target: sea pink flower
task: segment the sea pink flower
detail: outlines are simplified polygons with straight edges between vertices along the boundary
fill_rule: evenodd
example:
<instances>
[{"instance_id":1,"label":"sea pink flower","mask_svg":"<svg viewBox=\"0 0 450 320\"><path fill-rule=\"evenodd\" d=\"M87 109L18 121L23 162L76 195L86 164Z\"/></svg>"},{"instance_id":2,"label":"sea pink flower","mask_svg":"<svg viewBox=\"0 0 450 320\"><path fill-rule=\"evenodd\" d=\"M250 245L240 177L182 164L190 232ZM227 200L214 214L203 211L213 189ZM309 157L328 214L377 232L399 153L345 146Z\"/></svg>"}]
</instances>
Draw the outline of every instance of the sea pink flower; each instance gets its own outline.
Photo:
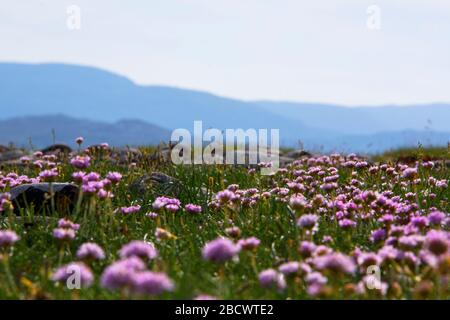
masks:
<instances>
[{"instance_id":1,"label":"sea pink flower","mask_svg":"<svg viewBox=\"0 0 450 320\"><path fill-rule=\"evenodd\" d=\"M133 205L135 206L126 207L122 207L121 210L122 214L127 215L139 212L141 208L141 206L139 205Z\"/></svg>"},{"instance_id":2,"label":"sea pink flower","mask_svg":"<svg viewBox=\"0 0 450 320\"><path fill-rule=\"evenodd\" d=\"M207 243L204 247L202 253L205 260L216 262L224 262L231 259L235 257L240 250L239 246L235 245L231 240L224 238L219 238Z\"/></svg>"},{"instance_id":3,"label":"sea pink flower","mask_svg":"<svg viewBox=\"0 0 450 320\"><path fill-rule=\"evenodd\" d=\"M145 260L151 260L157 257L158 253L157 251L152 244L146 242L135 240L123 246L121 250L120 251L120 257L123 259L135 256Z\"/></svg>"},{"instance_id":4,"label":"sea pink flower","mask_svg":"<svg viewBox=\"0 0 450 320\"><path fill-rule=\"evenodd\" d=\"M280 291L284 290L286 287L286 283L283 274L277 272L276 270L272 269L267 269L259 273L258 278L261 286L269 289L276 288Z\"/></svg>"},{"instance_id":5,"label":"sea pink flower","mask_svg":"<svg viewBox=\"0 0 450 320\"><path fill-rule=\"evenodd\" d=\"M69 281L71 276L75 275L79 275L80 282L80 286L86 288L91 286L93 282L94 278L92 271L86 265L81 262L73 262L59 268L55 272L51 277L52 281L66 283Z\"/></svg>"},{"instance_id":6,"label":"sea pink flower","mask_svg":"<svg viewBox=\"0 0 450 320\"><path fill-rule=\"evenodd\" d=\"M187 204L185 207L186 212L191 213L192 213L196 214L201 213L202 209L202 207L197 205L191 204Z\"/></svg>"},{"instance_id":7,"label":"sea pink flower","mask_svg":"<svg viewBox=\"0 0 450 320\"><path fill-rule=\"evenodd\" d=\"M166 274L158 272L147 271L143 271L135 274L132 280L133 291L138 294L151 295L158 295L163 293L172 291L174 289L174 285L172 281Z\"/></svg>"},{"instance_id":8,"label":"sea pink flower","mask_svg":"<svg viewBox=\"0 0 450 320\"><path fill-rule=\"evenodd\" d=\"M20 238L14 231L8 230L0 230L0 248L7 248L13 246Z\"/></svg>"},{"instance_id":9,"label":"sea pink flower","mask_svg":"<svg viewBox=\"0 0 450 320\"><path fill-rule=\"evenodd\" d=\"M122 260L115 262L106 268L102 274L100 282L102 287L112 290L127 288L131 288L134 284L134 278L137 273L145 270L145 265L137 256L132 256L132 257Z\"/></svg>"},{"instance_id":10,"label":"sea pink flower","mask_svg":"<svg viewBox=\"0 0 450 320\"><path fill-rule=\"evenodd\" d=\"M75 140L76 144L80 145L84 142L84 138L80 136L81 137L77 137Z\"/></svg>"},{"instance_id":11,"label":"sea pink flower","mask_svg":"<svg viewBox=\"0 0 450 320\"><path fill-rule=\"evenodd\" d=\"M73 158L70 160L71 165L78 169L84 169L90 166L90 162L91 158L88 156L87 155L83 156L78 156L78 155Z\"/></svg>"},{"instance_id":12,"label":"sea pink flower","mask_svg":"<svg viewBox=\"0 0 450 320\"><path fill-rule=\"evenodd\" d=\"M115 184L119 183L122 178L122 175L118 172L109 172L106 176L106 178L114 184Z\"/></svg>"},{"instance_id":13,"label":"sea pink flower","mask_svg":"<svg viewBox=\"0 0 450 320\"><path fill-rule=\"evenodd\" d=\"M255 237L250 237L248 238L239 240L237 243L237 244L241 249L246 250L252 250L258 247L260 243L260 240Z\"/></svg>"},{"instance_id":14,"label":"sea pink flower","mask_svg":"<svg viewBox=\"0 0 450 320\"><path fill-rule=\"evenodd\" d=\"M76 254L77 258L81 260L102 260L105 258L105 254L103 250L100 246L95 243L88 242L81 245Z\"/></svg>"}]
</instances>

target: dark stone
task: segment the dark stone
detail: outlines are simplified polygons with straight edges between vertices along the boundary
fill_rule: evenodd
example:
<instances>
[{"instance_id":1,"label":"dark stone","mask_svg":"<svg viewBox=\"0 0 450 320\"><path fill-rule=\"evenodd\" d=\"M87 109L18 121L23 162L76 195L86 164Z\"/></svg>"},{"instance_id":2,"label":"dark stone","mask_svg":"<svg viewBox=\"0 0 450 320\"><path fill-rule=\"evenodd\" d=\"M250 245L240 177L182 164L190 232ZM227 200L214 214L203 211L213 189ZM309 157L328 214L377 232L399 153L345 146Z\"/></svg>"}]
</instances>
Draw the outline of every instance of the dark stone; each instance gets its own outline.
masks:
<instances>
[{"instance_id":1,"label":"dark stone","mask_svg":"<svg viewBox=\"0 0 450 320\"><path fill-rule=\"evenodd\" d=\"M114 148L111 153L111 157L113 161L114 164L121 164L121 165L125 164L136 163L140 162L143 158L142 152L139 149L135 148L127 147L123 147L125 148Z\"/></svg>"},{"instance_id":2,"label":"dark stone","mask_svg":"<svg viewBox=\"0 0 450 320\"><path fill-rule=\"evenodd\" d=\"M280 156L279 159L279 163L280 167L284 167L289 164L295 161L296 159L291 157L285 156Z\"/></svg>"},{"instance_id":3,"label":"dark stone","mask_svg":"<svg viewBox=\"0 0 450 320\"><path fill-rule=\"evenodd\" d=\"M41 150L42 153L48 155L55 154L53 155L64 154L68 154L72 152L72 150L68 145L62 144L54 144L52 145L47 147Z\"/></svg>"},{"instance_id":4,"label":"dark stone","mask_svg":"<svg viewBox=\"0 0 450 320\"><path fill-rule=\"evenodd\" d=\"M149 192L156 195L177 196L181 189L181 185L180 181L170 176L160 172L153 172L150 174L145 174L139 177L133 181L130 185L130 191L136 194L140 197L144 197L145 194Z\"/></svg>"},{"instance_id":5,"label":"dark stone","mask_svg":"<svg viewBox=\"0 0 450 320\"><path fill-rule=\"evenodd\" d=\"M25 184L14 187L10 191L11 197L16 215L20 213L20 209L24 209L33 207L35 213L41 213L44 211L48 213L51 212L50 187L50 183L38 183L34 184ZM78 186L70 183L52 183L51 185L54 195L55 210L60 213L64 213L71 212L75 207L78 196Z\"/></svg>"},{"instance_id":6,"label":"dark stone","mask_svg":"<svg viewBox=\"0 0 450 320\"><path fill-rule=\"evenodd\" d=\"M312 154L304 150L293 150L295 151L291 151L284 155L286 156L286 157L295 159L299 159L303 157L308 157L308 158L312 156Z\"/></svg>"},{"instance_id":7,"label":"dark stone","mask_svg":"<svg viewBox=\"0 0 450 320\"><path fill-rule=\"evenodd\" d=\"M171 148L169 147L162 147L164 148L159 147L154 153L149 156L149 159L151 162L162 163L170 162L171 160ZM182 151L181 154L180 156L182 156Z\"/></svg>"},{"instance_id":8,"label":"dark stone","mask_svg":"<svg viewBox=\"0 0 450 320\"><path fill-rule=\"evenodd\" d=\"M10 150L10 148L6 146L2 145L0 145L0 153L3 153L9 150Z\"/></svg>"},{"instance_id":9,"label":"dark stone","mask_svg":"<svg viewBox=\"0 0 450 320\"><path fill-rule=\"evenodd\" d=\"M5 151L0 153L0 162L2 162L14 160L21 158L21 157L26 155L28 154L24 151L20 149L9 149Z\"/></svg>"}]
</instances>

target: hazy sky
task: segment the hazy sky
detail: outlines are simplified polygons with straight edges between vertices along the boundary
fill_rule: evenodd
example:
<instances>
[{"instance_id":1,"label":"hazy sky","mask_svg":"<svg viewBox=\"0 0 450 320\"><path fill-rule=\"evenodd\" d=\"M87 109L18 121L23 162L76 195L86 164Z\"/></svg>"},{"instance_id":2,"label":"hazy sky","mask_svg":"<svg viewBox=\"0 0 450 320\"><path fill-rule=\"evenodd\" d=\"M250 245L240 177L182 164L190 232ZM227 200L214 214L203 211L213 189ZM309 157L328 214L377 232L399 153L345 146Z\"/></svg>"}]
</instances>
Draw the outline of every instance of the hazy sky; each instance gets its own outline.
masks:
<instances>
[{"instance_id":1,"label":"hazy sky","mask_svg":"<svg viewBox=\"0 0 450 320\"><path fill-rule=\"evenodd\" d=\"M230 97L245 99L268 99L340 103L348 105L400 104L430 102L450 102L450 1L446 0L219 0L70 0L0 0L0 61L39 62L63 62L96 66L120 73L141 84L161 84L203 90ZM81 30L70 30L67 26L67 7L76 4L81 10ZM367 12L369 5L376 5L381 14ZM369 18L371 28L366 26Z\"/></svg>"}]
</instances>

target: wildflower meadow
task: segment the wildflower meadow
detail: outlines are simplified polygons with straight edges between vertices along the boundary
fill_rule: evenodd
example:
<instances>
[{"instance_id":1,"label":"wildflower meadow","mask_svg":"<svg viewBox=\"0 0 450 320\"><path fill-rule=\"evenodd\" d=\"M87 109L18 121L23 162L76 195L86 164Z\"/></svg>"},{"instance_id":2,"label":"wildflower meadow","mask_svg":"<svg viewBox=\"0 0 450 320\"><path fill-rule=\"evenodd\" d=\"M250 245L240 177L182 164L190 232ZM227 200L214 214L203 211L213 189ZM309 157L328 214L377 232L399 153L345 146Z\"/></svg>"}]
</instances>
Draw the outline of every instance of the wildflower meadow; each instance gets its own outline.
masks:
<instances>
[{"instance_id":1,"label":"wildflower meadow","mask_svg":"<svg viewBox=\"0 0 450 320\"><path fill-rule=\"evenodd\" d=\"M2 164L0 175L0 298L5 299L405 299L450 299L450 239L449 170L445 160L427 160L420 158L407 164L387 158L368 159L354 154L305 155L283 166L271 175L259 174L263 164L250 167L243 165L177 165L154 156L159 151L149 148L140 148L138 158L129 152L119 162L113 149L106 144L85 148L81 137L76 140L79 147L76 151L47 153L38 151L13 164ZM44 196L35 196L40 189Z\"/></svg>"}]
</instances>

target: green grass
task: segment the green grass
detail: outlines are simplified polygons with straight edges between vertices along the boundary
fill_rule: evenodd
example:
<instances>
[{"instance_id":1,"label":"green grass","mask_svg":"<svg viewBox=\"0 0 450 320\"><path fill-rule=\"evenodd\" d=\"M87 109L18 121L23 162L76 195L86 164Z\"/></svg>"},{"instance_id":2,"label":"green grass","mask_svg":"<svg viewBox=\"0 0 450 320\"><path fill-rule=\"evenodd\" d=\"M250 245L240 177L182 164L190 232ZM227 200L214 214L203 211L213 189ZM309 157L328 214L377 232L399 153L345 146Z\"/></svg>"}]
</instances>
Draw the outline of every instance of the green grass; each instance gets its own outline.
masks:
<instances>
[{"instance_id":1,"label":"green grass","mask_svg":"<svg viewBox=\"0 0 450 320\"><path fill-rule=\"evenodd\" d=\"M99 277L106 266L118 259L118 252L122 246L132 240L138 239L152 242L159 251L159 257L147 265L150 270L166 272L175 284L175 290L157 298L178 299L190 299L199 294L208 294L227 299L297 299L310 298L302 279L287 279L288 289L282 293L261 288L258 282L258 273L267 268L274 268L286 261L301 261L297 248L303 236L289 212L286 204L271 198L259 201L255 207L249 208L239 207L235 209L210 210L207 205L213 195L233 183L239 184L240 188L257 188L261 192L270 190L275 185L284 186L283 177L293 178L291 173L271 177L248 173L246 168L229 166L174 166L170 164L157 164L151 161L140 161L135 167L111 165L104 155L97 154L89 171L99 172L104 177L110 170L123 173L123 180L113 190L115 197L109 200L89 199L85 197L80 212L53 212L47 222L24 209L22 218L4 213L0 219L1 229L14 229L21 238L14 247L9 260L11 269L18 291L14 292L8 285L6 271L0 268L0 299L28 298L73 299L123 299L122 293L107 291L99 286ZM144 216L151 208L151 204L158 194L152 189L141 195L131 193L129 186L137 177L153 171L163 172L181 181L182 188L177 196L183 204L194 203L202 206L203 212L199 215L190 215L184 212L174 213L163 212L156 221ZM96 277L96 282L90 289L70 290L63 285L54 283L48 278L60 264L74 261L77 248L86 241L94 241L106 251L106 260L92 264L92 268ZM222 266L202 260L201 250L205 243L219 236L225 236L225 228L233 225L240 227L243 237L255 236L261 240L260 246L253 252L240 252L238 262L228 262ZM349 254L357 247L367 251L375 250L380 247L369 241L369 232L377 227L378 223L372 219L358 221L357 229L350 231L344 231L336 226L336 222L325 216L320 219L319 231L314 235L314 241L320 245L323 235L330 235L334 240L329 246L335 250ZM62 246L51 236L59 217L66 217L82 225L75 240L66 246ZM352 277L338 278L329 277L335 289L332 298L353 298L341 289L345 284L358 281L362 275ZM434 206L449 213L448 190L437 192L437 197L420 205L423 210ZM357 176L370 189L383 191L388 189L381 180L381 175L369 175L365 170ZM421 270L403 285L402 297L410 299L418 276L423 276ZM2 173L14 172L32 177L37 176L40 170L29 167L13 167L5 169ZM431 174L438 179L450 179L450 172L443 168L432 171L420 171L425 181ZM59 181L69 181L74 170L65 160L58 167L60 171ZM137 204L143 207L138 214L124 216L116 212L117 208ZM163 228L175 235L175 239L158 241L154 234L157 227ZM386 153L380 157L385 160L404 155L424 152L409 149ZM340 184L348 184L351 178L351 169L339 168ZM415 189L421 200L430 188L425 184L419 184ZM427 149L425 154L447 156L445 149ZM396 194L403 196L407 191L393 188ZM436 293L435 297L448 298L448 293ZM146 153L151 153L152 149L141 149ZM385 273L394 272L392 267Z\"/></svg>"},{"instance_id":2,"label":"green grass","mask_svg":"<svg viewBox=\"0 0 450 320\"><path fill-rule=\"evenodd\" d=\"M384 152L384 153L373 156L374 161L395 161L399 159L406 158L414 158L419 160L423 159L438 160L450 160L450 144L448 148L442 147L429 147L407 148L403 148L391 150Z\"/></svg>"}]
</instances>

